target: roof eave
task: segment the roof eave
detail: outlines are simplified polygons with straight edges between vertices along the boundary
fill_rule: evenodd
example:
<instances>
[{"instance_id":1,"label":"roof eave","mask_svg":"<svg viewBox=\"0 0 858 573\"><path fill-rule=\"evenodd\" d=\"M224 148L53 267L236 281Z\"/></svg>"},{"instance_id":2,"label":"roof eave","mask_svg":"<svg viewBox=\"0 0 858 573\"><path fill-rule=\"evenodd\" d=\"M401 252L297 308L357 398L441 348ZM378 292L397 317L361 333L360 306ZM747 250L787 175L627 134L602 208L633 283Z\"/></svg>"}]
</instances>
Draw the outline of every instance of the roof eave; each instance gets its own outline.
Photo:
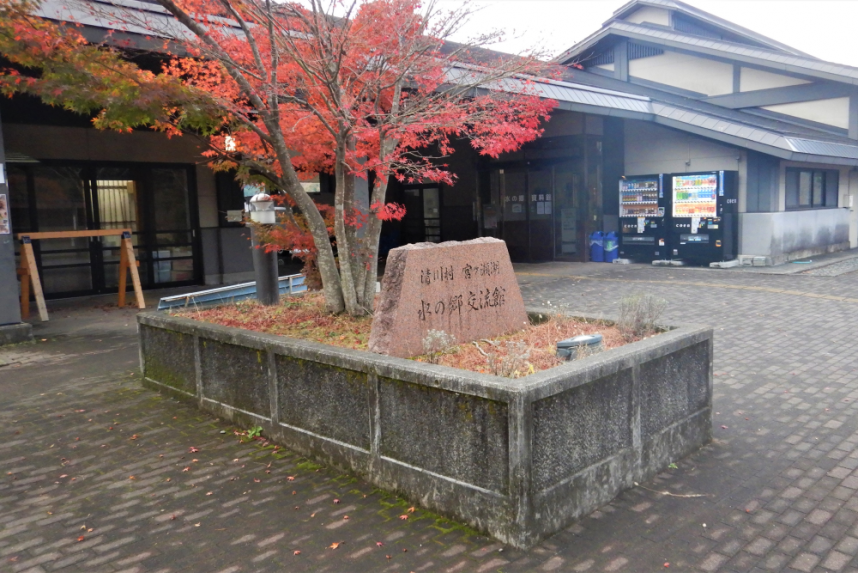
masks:
<instances>
[{"instance_id":1,"label":"roof eave","mask_svg":"<svg viewBox=\"0 0 858 573\"><path fill-rule=\"evenodd\" d=\"M820 163L837 165L858 166L858 158L853 158L834 156L826 156L803 153L779 147L752 141L746 139L696 126L672 119L656 115L652 121L657 124L729 144L735 147L756 151L786 160L791 161L809 163Z\"/></svg>"},{"instance_id":2,"label":"roof eave","mask_svg":"<svg viewBox=\"0 0 858 573\"><path fill-rule=\"evenodd\" d=\"M654 121L655 115L651 113L646 113L629 110L625 110L619 109L565 101L559 101L557 108L566 111L577 112L603 116L646 121Z\"/></svg>"},{"instance_id":3,"label":"roof eave","mask_svg":"<svg viewBox=\"0 0 858 573\"><path fill-rule=\"evenodd\" d=\"M560 64L565 64L571 61L574 57L591 48L602 39L609 35L613 30L610 28L602 28L557 56L552 60Z\"/></svg>"},{"instance_id":4,"label":"roof eave","mask_svg":"<svg viewBox=\"0 0 858 573\"><path fill-rule=\"evenodd\" d=\"M852 78L844 75L815 70L805 67L788 64L736 53L719 50L685 42L679 42L664 38L656 38L626 30L611 27L603 30L607 32L601 37L611 34L638 41L683 50L734 60L741 62L802 75L814 77L852 85L858 85L858 78ZM583 46L577 53L583 51L592 46ZM594 44L603 38L599 37L590 44Z\"/></svg>"},{"instance_id":5,"label":"roof eave","mask_svg":"<svg viewBox=\"0 0 858 573\"><path fill-rule=\"evenodd\" d=\"M757 33L744 27L677 0L670 0L670 6L666 6L664 3L645 0L632 0L616 11L609 20L602 24L606 26L617 20L639 6L650 6L670 10L674 10L682 13L756 42L793 55L817 59L813 56L773 39Z\"/></svg>"}]
</instances>

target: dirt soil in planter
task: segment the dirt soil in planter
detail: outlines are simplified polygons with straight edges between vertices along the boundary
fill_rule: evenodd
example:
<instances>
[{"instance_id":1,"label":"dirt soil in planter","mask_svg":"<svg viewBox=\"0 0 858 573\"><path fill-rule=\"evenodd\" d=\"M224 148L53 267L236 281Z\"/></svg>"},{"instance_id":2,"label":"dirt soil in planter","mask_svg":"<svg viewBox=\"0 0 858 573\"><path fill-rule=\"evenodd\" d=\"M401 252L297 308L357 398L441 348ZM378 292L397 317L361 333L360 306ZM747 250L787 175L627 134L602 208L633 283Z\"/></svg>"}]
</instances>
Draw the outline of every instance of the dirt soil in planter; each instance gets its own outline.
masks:
<instances>
[{"instance_id":1,"label":"dirt soil in planter","mask_svg":"<svg viewBox=\"0 0 858 573\"><path fill-rule=\"evenodd\" d=\"M555 355L557 341L584 334L603 334L603 351L637 340L625 338L618 328L610 324L597 321L585 321L557 314L548 316L542 321L515 333L474 343L461 344L436 353L413 357L416 361L433 363L478 372L517 378L563 364ZM250 300L203 310L185 309L171 313L173 315L211 323L318 342L351 349L367 350L372 321L371 317L356 318L345 315L331 315L325 311L322 294L311 293L306 295L284 298L280 305L267 307Z\"/></svg>"}]
</instances>

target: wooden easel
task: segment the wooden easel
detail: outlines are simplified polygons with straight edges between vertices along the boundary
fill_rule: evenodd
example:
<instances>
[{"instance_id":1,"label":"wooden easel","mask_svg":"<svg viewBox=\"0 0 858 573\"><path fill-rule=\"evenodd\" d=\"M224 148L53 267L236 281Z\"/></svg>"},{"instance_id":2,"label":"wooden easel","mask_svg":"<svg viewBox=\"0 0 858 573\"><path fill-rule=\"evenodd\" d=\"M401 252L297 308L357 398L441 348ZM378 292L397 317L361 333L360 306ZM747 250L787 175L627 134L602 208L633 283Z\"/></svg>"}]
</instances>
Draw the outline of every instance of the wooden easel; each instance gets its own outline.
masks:
<instances>
[{"instance_id":1,"label":"wooden easel","mask_svg":"<svg viewBox=\"0 0 858 573\"><path fill-rule=\"evenodd\" d=\"M21 233L16 236L21 242L21 265L17 271L21 279L21 312L23 318L29 318L29 296L31 287L38 309L41 321L49 320L40 278L38 272L31 240L44 239L77 238L87 238L109 236L120 236L120 255L118 305L124 308L126 299L127 271L130 271L138 308L143 310L145 306L138 270L139 263L136 259L131 241L131 229L119 229L115 230L97 230Z\"/></svg>"}]
</instances>

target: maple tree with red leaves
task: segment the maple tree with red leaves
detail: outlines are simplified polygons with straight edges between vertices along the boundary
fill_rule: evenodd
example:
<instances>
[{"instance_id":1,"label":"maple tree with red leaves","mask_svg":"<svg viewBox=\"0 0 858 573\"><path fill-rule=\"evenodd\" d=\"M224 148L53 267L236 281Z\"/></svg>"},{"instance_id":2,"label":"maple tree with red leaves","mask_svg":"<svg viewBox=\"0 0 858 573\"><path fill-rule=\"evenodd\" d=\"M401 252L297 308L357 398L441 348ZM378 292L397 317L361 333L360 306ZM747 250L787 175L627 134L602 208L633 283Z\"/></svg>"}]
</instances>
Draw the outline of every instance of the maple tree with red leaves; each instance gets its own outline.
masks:
<instances>
[{"instance_id":1,"label":"maple tree with red leaves","mask_svg":"<svg viewBox=\"0 0 858 573\"><path fill-rule=\"evenodd\" d=\"M466 45L448 42L473 12L468 2L450 11L441 10L435 0L307 0L282 4L264 0L156 0L151 9L140 10L107 1L79 3L92 17L159 44L165 62L158 74L134 64L121 42L110 37L101 45L89 43L75 26L58 24L38 17L39 4L31 0L0 0L0 52L13 66L0 72L0 91L8 95L26 93L77 112L95 114L95 127L119 130L153 128L174 135L190 133L207 138L210 167L237 170L238 178L284 194L288 208L282 223L268 234L270 244L306 254L318 268L328 311L356 315L371 314L377 274L379 238L383 221L402 218L404 208L385 202L389 181L456 183L444 162L457 140L467 140L481 154L494 156L515 150L538 137L556 102L535 96L533 77L547 73L548 65L533 57L503 55L483 49L502 38L500 31L486 34ZM331 173L335 181L334 206L318 206L300 183L319 172ZM357 177L371 181L369 205L362 208L354 192Z\"/></svg>"}]
</instances>

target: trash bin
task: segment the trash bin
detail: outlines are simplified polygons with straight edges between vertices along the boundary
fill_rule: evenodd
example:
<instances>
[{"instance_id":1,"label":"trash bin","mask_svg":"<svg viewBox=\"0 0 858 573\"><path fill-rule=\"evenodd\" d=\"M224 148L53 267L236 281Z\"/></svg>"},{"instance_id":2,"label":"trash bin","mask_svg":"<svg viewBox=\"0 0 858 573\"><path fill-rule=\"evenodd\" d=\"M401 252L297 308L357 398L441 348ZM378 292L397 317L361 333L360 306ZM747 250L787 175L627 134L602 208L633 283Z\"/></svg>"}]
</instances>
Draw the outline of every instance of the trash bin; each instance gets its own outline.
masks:
<instances>
[{"instance_id":1,"label":"trash bin","mask_svg":"<svg viewBox=\"0 0 858 573\"><path fill-rule=\"evenodd\" d=\"M593 262L604 262L604 239L601 231L596 231L590 235L590 260Z\"/></svg>"},{"instance_id":2,"label":"trash bin","mask_svg":"<svg viewBox=\"0 0 858 573\"><path fill-rule=\"evenodd\" d=\"M604 261L610 263L611 263L618 258L618 238L615 232L609 232L604 238Z\"/></svg>"}]
</instances>

